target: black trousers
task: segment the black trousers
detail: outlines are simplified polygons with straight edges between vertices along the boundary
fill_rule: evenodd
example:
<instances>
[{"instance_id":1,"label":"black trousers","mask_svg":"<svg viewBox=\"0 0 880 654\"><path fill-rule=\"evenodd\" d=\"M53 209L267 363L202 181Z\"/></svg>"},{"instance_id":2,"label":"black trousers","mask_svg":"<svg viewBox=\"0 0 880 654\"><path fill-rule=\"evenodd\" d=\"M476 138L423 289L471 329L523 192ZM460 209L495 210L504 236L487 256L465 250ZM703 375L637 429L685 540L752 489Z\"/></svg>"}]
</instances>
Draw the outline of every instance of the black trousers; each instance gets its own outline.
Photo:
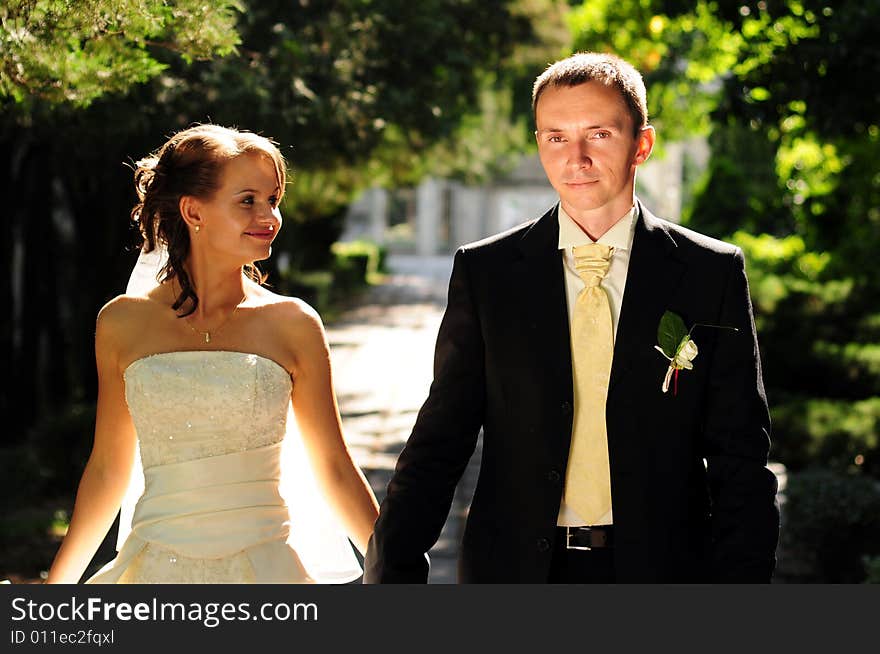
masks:
<instances>
[{"instance_id":1,"label":"black trousers","mask_svg":"<svg viewBox=\"0 0 880 654\"><path fill-rule=\"evenodd\" d=\"M615 583L613 547L584 550L566 549L565 537L557 535L552 555L550 571L548 582L554 584Z\"/></svg>"}]
</instances>

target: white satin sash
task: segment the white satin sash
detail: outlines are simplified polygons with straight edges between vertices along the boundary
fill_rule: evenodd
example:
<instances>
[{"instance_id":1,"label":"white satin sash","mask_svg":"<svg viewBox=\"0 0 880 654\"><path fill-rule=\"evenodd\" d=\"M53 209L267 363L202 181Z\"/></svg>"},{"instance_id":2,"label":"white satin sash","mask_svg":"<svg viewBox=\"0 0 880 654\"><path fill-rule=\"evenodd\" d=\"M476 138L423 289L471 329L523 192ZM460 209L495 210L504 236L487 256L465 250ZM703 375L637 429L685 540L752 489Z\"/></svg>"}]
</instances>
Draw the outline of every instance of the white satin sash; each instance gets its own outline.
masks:
<instances>
[{"instance_id":1,"label":"white satin sash","mask_svg":"<svg viewBox=\"0 0 880 654\"><path fill-rule=\"evenodd\" d=\"M288 510L278 491L280 476L280 443L261 448L184 462L150 467L144 470L145 492L136 506L131 531L143 540L155 543L191 558L217 558L230 555L268 540L287 539L290 528Z\"/></svg>"},{"instance_id":2,"label":"white satin sash","mask_svg":"<svg viewBox=\"0 0 880 654\"><path fill-rule=\"evenodd\" d=\"M131 532L120 548L118 556L89 579L87 583L115 583L146 544L153 543L191 558L222 558L246 550L253 565L258 583L344 583L357 579L361 570L346 539L337 536L324 539L318 548L312 542L322 531L306 519L301 529L292 530L288 507L279 490L282 442L265 447L178 463L153 466L144 470L145 490L134 510Z\"/></svg>"}]
</instances>

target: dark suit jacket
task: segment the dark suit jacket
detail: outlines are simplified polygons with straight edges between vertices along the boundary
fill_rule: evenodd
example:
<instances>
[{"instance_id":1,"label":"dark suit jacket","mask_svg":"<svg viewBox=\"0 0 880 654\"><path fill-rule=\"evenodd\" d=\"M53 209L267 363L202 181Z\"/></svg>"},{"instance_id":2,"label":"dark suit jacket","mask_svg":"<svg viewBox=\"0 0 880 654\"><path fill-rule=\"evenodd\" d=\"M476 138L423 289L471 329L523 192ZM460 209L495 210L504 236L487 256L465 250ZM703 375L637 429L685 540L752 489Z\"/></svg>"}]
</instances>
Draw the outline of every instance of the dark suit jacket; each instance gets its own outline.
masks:
<instances>
[{"instance_id":1,"label":"dark suit jacket","mask_svg":"<svg viewBox=\"0 0 880 654\"><path fill-rule=\"evenodd\" d=\"M774 568L779 519L775 476L766 468L770 425L743 257L740 249L654 217L640 203L616 340L606 412L615 534L615 575L620 582L768 582ZM474 449L481 426L484 434L481 468L465 529L459 563L461 582L546 582L570 445L573 399L569 327L562 260L558 247L558 223L556 207L540 219L458 250L455 258L446 312L438 334L432 386L388 488L365 561L365 582L425 582L429 571L426 553L438 539L459 480ZM655 350L659 320L666 309L679 313L688 325L704 323L737 327L739 331L697 328L691 336L700 348L692 370L681 372L677 394L660 392L668 361Z\"/></svg>"}]
</instances>

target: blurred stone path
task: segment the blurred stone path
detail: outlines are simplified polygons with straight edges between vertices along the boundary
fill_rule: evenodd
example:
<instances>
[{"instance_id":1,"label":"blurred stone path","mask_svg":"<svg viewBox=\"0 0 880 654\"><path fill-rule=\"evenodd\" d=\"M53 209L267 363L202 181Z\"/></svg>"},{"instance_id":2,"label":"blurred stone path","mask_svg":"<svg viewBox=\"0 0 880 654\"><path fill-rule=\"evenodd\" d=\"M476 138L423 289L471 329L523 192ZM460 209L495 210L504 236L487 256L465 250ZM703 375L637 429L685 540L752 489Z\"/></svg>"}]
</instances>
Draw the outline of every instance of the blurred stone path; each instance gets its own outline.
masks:
<instances>
[{"instance_id":1,"label":"blurred stone path","mask_svg":"<svg viewBox=\"0 0 880 654\"><path fill-rule=\"evenodd\" d=\"M423 258L411 256L392 255L389 259L390 276L385 284L372 288L350 309L326 328L331 351L335 385L347 441L357 463L364 471L378 499L382 500L399 454L409 436L418 411L425 399L431 382L434 347L446 300L446 293L452 257ZM455 583L456 560L464 517L474 489L479 458L479 446L457 491L450 514L440 539L431 553L430 583Z\"/></svg>"}]
</instances>

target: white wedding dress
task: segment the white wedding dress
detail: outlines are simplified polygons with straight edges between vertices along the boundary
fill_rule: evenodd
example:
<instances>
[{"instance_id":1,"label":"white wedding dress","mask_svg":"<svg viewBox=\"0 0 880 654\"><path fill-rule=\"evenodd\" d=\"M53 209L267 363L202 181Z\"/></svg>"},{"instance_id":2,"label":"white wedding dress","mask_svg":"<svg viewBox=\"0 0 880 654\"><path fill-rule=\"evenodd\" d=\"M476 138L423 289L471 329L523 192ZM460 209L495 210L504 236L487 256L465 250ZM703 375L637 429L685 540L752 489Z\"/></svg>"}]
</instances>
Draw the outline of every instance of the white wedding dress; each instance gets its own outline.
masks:
<instances>
[{"instance_id":1,"label":"white wedding dress","mask_svg":"<svg viewBox=\"0 0 880 654\"><path fill-rule=\"evenodd\" d=\"M182 351L154 354L134 361L124 372L126 399L137 431L140 456L143 464L143 491L134 509L129 534L124 513L118 556L89 579L87 583L280 583L347 582L357 578L362 572L350 544L333 525L328 527L326 506L315 495L317 490L302 479L309 474L299 454L300 470L285 469L283 449L298 437L291 428L291 377L281 365L260 355L226 351ZM300 512L288 510L299 502Z\"/></svg>"}]
</instances>

